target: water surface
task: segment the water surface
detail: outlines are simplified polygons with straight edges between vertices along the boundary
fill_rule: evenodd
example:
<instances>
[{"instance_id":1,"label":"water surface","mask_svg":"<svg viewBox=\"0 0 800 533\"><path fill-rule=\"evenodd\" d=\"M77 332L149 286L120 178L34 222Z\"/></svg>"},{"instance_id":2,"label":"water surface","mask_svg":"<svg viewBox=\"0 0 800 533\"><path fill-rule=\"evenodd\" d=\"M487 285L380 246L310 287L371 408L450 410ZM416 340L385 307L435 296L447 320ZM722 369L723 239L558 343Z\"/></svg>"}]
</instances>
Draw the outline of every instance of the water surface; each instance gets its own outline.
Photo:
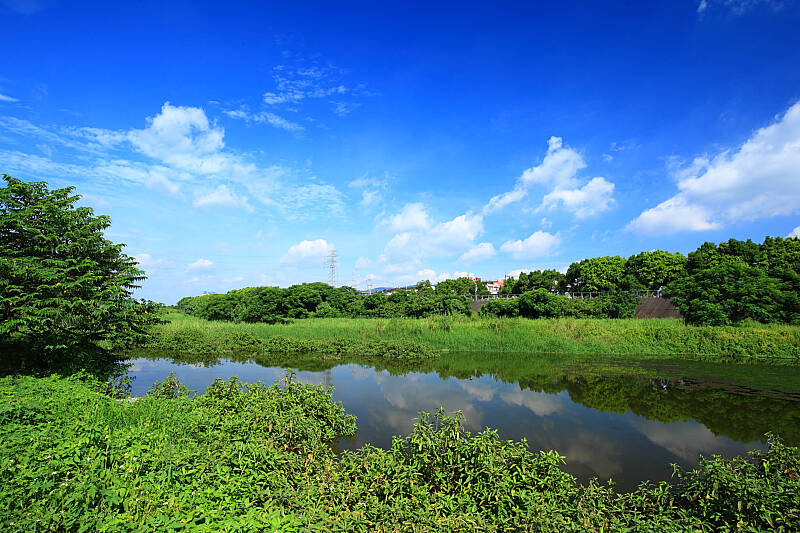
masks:
<instances>
[{"instance_id":1,"label":"water surface","mask_svg":"<svg viewBox=\"0 0 800 533\"><path fill-rule=\"evenodd\" d=\"M188 364L172 358L132 358L133 395L142 395L155 382L173 371L188 388L202 392L215 378L235 376L244 381L272 383L284 376L285 368L296 368L298 381L334 386L333 400L341 401L347 412L358 416L356 437L337 443L341 449L355 449L367 443L386 448L391 445L392 435L408 435L420 411L432 412L442 406L449 412L463 411L465 428L474 433L488 427L498 430L501 439L526 439L531 449L556 450L567 458L565 469L583 481L593 477L614 480L620 490L629 490L644 480L670 479L672 462L687 467L696 465L698 455L738 455L763 447L763 435L769 431L781 434L790 444L800 444L800 384L794 368L719 365L668 361L596 361L566 357L451 354L438 362L401 367L360 361L345 364L295 361L266 361L216 359Z\"/></svg>"}]
</instances>

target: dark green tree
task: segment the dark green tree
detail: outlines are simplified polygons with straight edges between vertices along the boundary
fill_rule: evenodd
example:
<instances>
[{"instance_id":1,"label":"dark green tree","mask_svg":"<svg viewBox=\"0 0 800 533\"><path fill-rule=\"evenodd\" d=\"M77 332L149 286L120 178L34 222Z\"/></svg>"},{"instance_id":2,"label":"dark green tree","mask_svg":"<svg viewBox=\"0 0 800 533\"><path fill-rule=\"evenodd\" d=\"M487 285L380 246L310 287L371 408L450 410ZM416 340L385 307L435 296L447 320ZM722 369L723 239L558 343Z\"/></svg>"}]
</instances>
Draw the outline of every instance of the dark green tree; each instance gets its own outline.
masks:
<instances>
[{"instance_id":1,"label":"dark green tree","mask_svg":"<svg viewBox=\"0 0 800 533\"><path fill-rule=\"evenodd\" d=\"M686 266L686 257L679 253L672 253L661 250L654 250L633 255L627 261L625 268L626 274L632 276L645 288L654 289L665 286L684 275Z\"/></svg>"},{"instance_id":2,"label":"dark green tree","mask_svg":"<svg viewBox=\"0 0 800 533\"><path fill-rule=\"evenodd\" d=\"M619 256L606 256L588 259L570 264L566 274L566 282L571 291L612 291L622 289L627 289L625 281L626 274L625 270L626 264L626 259Z\"/></svg>"},{"instance_id":3,"label":"dark green tree","mask_svg":"<svg viewBox=\"0 0 800 533\"><path fill-rule=\"evenodd\" d=\"M435 291L440 294L444 293L453 294L461 296L468 295L473 295L477 292L478 295L488 295L489 291L482 281L476 280L466 277L460 277L456 279L449 279L441 281L436 285Z\"/></svg>"},{"instance_id":4,"label":"dark green tree","mask_svg":"<svg viewBox=\"0 0 800 533\"><path fill-rule=\"evenodd\" d=\"M158 303L133 299L132 292L145 277L135 260L122 252L124 244L114 244L102 234L112 222L108 216L95 216L91 208L74 206L80 196L73 194L74 187L50 190L45 182L29 183L4 175L5 186L0 189L0 344L13 344L28 355L37 354L45 362L61 361L105 341L117 346L130 344L142 339L149 325L158 322Z\"/></svg>"}]
</instances>

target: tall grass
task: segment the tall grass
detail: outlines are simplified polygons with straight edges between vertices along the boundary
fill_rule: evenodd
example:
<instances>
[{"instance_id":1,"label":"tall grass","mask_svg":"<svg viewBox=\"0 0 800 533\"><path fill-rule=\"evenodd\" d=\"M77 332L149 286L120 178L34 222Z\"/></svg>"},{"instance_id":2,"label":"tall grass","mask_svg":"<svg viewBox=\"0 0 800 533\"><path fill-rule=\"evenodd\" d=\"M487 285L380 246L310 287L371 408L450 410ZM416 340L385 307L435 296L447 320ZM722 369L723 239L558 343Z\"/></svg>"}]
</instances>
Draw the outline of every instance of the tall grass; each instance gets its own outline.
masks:
<instances>
[{"instance_id":1,"label":"tall grass","mask_svg":"<svg viewBox=\"0 0 800 533\"><path fill-rule=\"evenodd\" d=\"M321 346L333 342L367 343L384 342L423 346L438 351L521 353L558 353L651 356L676 356L693 359L716 361L758 361L786 364L800 364L800 327L788 325L769 325L753 324L723 327L691 327L676 319L560 319L488 318L441 316L422 319L314 319L298 320L288 324L253 324L207 321L178 313L170 313L166 317L169 322L155 327L153 346L165 348L209 353L245 349L249 343L255 347L275 337L305 340Z\"/></svg>"}]
</instances>

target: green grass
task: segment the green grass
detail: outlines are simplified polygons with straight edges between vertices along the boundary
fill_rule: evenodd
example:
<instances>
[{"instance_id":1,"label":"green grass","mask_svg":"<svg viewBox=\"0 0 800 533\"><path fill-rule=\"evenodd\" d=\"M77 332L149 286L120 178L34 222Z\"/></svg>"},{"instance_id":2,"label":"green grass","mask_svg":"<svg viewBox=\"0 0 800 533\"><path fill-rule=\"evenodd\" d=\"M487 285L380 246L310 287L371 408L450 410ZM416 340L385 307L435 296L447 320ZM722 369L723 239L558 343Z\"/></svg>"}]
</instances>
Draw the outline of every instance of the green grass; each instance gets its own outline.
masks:
<instances>
[{"instance_id":1,"label":"green grass","mask_svg":"<svg viewBox=\"0 0 800 533\"><path fill-rule=\"evenodd\" d=\"M243 350L268 351L270 339L291 339L306 343L310 350L294 349L332 354L363 350L368 347L380 355L382 344L396 349L414 349L427 356L426 348L435 351L515 353L559 353L648 357L665 356L711 361L766 362L780 364L800 364L800 326L751 324L727 327L691 327L676 319L561 319L487 318L442 316L423 319L315 319L297 320L289 324L251 324L208 321L173 312L166 316L168 323L155 327L151 346L204 353L223 353Z\"/></svg>"},{"instance_id":2,"label":"green grass","mask_svg":"<svg viewBox=\"0 0 800 533\"><path fill-rule=\"evenodd\" d=\"M298 384L289 377L272 386L218 380L203 394L189 398L171 377L138 401L116 400L105 394L105 383L57 377L0 377L0 531L494 531L755 531L772 530L797 531L800 526L799 450L771 441L769 453L749 457L701 459L698 469L678 472L675 485L645 483L628 494L592 480L583 486L562 469L565 459L553 451L531 452L523 441L502 441L492 429L472 436L462 428L460 416L424 415L409 435L395 438L389 451L370 447L334 455L331 440L354 433L354 422L322 387Z\"/></svg>"}]
</instances>

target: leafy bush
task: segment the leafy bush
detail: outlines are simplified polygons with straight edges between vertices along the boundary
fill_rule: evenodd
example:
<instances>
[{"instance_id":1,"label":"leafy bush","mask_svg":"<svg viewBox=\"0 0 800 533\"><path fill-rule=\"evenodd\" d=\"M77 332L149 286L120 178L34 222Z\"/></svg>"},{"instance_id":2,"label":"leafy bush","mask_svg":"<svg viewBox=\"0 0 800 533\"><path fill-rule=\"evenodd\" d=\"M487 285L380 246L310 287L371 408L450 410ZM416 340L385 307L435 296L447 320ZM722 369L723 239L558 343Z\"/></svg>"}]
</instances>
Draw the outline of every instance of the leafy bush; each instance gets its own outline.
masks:
<instances>
[{"instance_id":1,"label":"leafy bush","mask_svg":"<svg viewBox=\"0 0 800 533\"><path fill-rule=\"evenodd\" d=\"M35 366L57 370L67 366L85 366L80 358L114 361L113 354L100 349L99 342L123 347L145 339L148 326L159 323L157 303L133 299L132 292L145 277L135 260L122 252L124 245L111 243L102 233L111 223L108 216L94 216L91 208L73 206L80 197L72 194L73 188L49 190L46 183L28 183L3 175L5 186L0 189L0 350L6 353L15 353L27 367Z\"/></svg>"},{"instance_id":2,"label":"leafy bush","mask_svg":"<svg viewBox=\"0 0 800 533\"><path fill-rule=\"evenodd\" d=\"M92 380L23 377L0 379L0 395L4 400L0 430L0 528L4 531L97 530L132 531L222 530L341 531L384 530L466 531L532 530L541 531L735 531L800 530L800 450L771 439L767 453L753 453L751 458L705 458L695 470L676 469L679 484L644 484L626 495L593 481L583 486L561 469L565 459L554 452L531 452L524 441L502 441L492 429L472 436L462 428L461 415L423 414L409 435L395 438L389 451L368 446L336 457L333 442L355 434L355 419L330 399L330 389L297 383L292 372L274 385L243 383L235 379L214 381L203 394L190 398L176 392L186 388L168 377L167 394L153 394L134 402L118 401L101 393L106 385Z\"/></svg>"},{"instance_id":3,"label":"leafy bush","mask_svg":"<svg viewBox=\"0 0 800 533\"><path fill-rule=\"evenodd\" d=\"M493 300L490 300L481 307L479 312L480 316L485 317L491 316L494 317L515 317L519 316L519 303L517 299L497 299Z\"/></svg>"}]
</instances>

